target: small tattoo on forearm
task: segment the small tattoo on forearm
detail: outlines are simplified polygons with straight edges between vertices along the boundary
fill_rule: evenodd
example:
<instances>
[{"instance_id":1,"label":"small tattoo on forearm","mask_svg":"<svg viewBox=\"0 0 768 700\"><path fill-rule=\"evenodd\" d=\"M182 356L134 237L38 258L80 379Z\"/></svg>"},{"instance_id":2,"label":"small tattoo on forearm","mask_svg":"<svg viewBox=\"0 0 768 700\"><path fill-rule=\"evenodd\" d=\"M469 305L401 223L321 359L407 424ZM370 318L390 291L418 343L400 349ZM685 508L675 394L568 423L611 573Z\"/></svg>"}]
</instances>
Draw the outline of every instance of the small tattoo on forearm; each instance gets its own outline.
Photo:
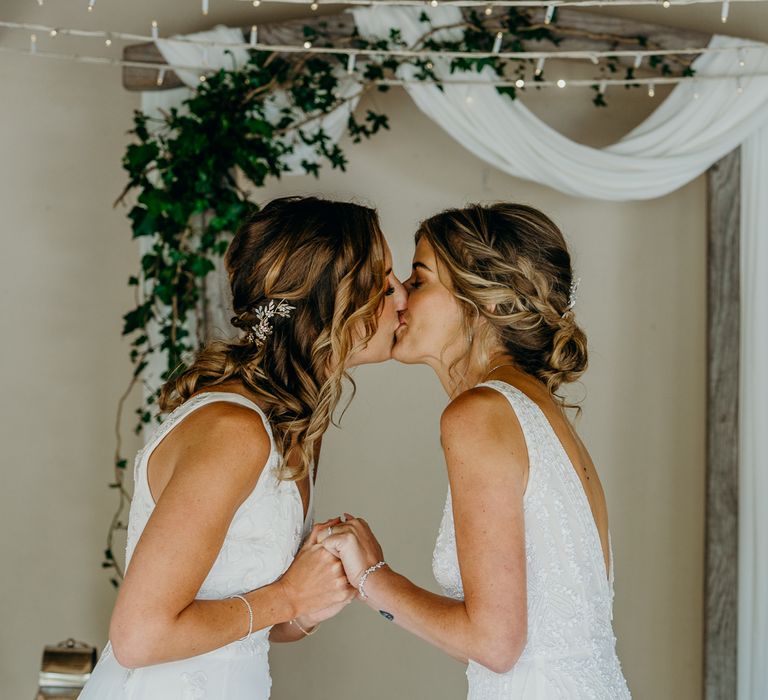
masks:
<instances>
[{"instance_id":1,"label":"small tattoo on forearm","mask_svg":"<svg viewBox=\"0 0 768 700\"><path fill-rule=\"evenodd\" d=\"M379 612L383 617L389 621L393 621L394 619L394 615L384 610L379 610Z\"/></svg>"}]
</instances>

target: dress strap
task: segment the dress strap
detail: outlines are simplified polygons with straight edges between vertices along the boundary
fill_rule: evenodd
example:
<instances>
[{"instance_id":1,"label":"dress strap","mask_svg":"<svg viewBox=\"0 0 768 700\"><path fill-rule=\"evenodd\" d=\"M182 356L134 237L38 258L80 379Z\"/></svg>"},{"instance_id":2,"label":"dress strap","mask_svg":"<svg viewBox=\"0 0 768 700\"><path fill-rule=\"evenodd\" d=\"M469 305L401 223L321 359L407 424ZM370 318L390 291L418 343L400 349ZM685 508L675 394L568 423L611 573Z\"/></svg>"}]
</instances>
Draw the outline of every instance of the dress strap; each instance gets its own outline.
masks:
<instances>
[{"instance_id":1,"label":"dress strap","mask_svg":"<svg viewBox=\"0 0 768 700\"><path fill-rule=\"evenodd\" d=\"M506 382L498 380L489 380L478 385L496 390L507 399L519 422L525 439L529 460L529 469L532 465L534 460L534 454L538 452L537 425L536 404L523 392Z\"/></svg>"},{"instance_id":2,"label":"dress strap","mask_svg":"<svg viewBox=\"0 0 768 700\"><path fill-rule=\"evenodd\" d=\"M141 470L145 472L149 458L160 443L177 425L199 408L212 403L221 402L235 403L254 410L261 418L270 442L270 462L275 454L276 448L271 427L267 417L263 410L253 401L235 392L208 391L194 395L171 412L161 424L159 424L144 446L140 453L140 458L136 460L134 471L134 480L136 484L141 483Z\"/></svg>"}]
</instances>

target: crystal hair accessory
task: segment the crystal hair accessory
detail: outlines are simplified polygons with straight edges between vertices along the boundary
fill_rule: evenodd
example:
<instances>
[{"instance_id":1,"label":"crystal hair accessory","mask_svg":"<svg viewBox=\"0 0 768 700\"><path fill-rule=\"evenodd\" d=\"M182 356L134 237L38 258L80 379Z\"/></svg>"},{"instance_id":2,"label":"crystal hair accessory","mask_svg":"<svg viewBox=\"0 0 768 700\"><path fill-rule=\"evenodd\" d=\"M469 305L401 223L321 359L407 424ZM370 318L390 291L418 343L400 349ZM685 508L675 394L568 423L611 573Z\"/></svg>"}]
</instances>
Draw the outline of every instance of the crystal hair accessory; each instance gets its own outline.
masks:
<instances>
[{"instance_id":1,"label":"crystal hair accessory","mask_svg":"<svg viewBox=\"0 0 768 700\"><path fill-rule=\"evenodd\" d=\"M272 334L273 329L271 321L275 316L286 318L290 317L291 313L296 307L289 305L284 299L276 303L273 299L267 303L254 307L252 311L258 322L257 324L252 326L247 336L248 341L259 345L263 345L267 337Z\"/></svg>"},{"instance_id":2,"label":"crystal hair accessory","mask_svg":"<svg viewBox=\"0 0 768 700\"><path fill-rule=\"evenodd\" d=\"M577 300L577 293L581 280L580 278L577 278L571 282L569 293L569 300L563 315L574 308Z\"/></svg>"}]
</instances>

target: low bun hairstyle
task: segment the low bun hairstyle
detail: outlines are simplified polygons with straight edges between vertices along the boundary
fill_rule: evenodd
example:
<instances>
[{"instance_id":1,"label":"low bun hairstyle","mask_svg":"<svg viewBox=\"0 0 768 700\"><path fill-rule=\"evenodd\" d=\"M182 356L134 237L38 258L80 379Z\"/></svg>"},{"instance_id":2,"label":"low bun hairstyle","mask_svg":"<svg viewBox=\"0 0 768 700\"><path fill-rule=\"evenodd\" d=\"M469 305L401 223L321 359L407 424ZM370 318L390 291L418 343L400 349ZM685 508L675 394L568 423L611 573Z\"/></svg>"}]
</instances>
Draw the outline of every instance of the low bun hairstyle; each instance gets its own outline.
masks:
<instances>
[{"instance_id":1,"label":"low bun hairstyle","mask_svg":"<svg viewBox=\"0 0 768 700\"><path fill-rule=\"evenodd\" d=\"M460 209L447 210L424 221L417 232L415 241L425 238L434 249L441 275L445 271L452 284L453 292L463 309L465 335L478 352L499 343L522 370L543 382L554 397L562 385L576 380L587 368L587 338L577 324L570 300L573 277L570 256L562 233L550 219L537 209L520 204L497 203L488 206L476 204ZM488 321L484 324L475 324L480 316Z\"/></svg>"},{"instance_id":2,"label":"low bun hairstyle","mask_svg":"<svg viewBox=\"0 0 768 700\"><path fill-rule=\"evenodd\" d=\"M346 362L351 354L374 335L386 289L385 242L375 210L363 206L314 198L287 197L271 201L241 227L230 244L225 260L232 295L233 325L247 334L242 340L212 342L203 349L188 368L161 389L160 406L163 411L173 410L196 392L236 379L255 396L267 414L282 461L278 476L283 479L301 479L308 475L316 444L329 425L342 393ZM258 322L254 309L271 301L285 301L294 308L287 318L276 316L270 320L272 331L263 344L250 341L248 334ZM298 455L298 463L287 465L288 451Z\"/></svg>"}]
</instances>

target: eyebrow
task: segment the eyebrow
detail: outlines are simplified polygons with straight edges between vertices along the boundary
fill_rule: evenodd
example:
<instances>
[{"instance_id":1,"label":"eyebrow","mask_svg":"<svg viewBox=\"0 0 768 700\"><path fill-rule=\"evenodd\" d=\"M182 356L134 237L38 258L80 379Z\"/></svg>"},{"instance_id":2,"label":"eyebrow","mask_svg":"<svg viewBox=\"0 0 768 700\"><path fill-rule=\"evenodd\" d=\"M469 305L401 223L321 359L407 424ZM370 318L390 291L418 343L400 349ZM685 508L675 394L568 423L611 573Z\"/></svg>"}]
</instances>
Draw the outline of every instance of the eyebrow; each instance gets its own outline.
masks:
<instances>
[{"instance_id":1,"label":"eyebrow","mask_svg":"<svg viewBox=\"0 0 768 700\"><path fill-rule=\"evenodd\" d=\"M419 261L417 261L412 264L412 267L415 271L415 269L420 268L424 269L430 272L432 272L432 270L427 266L423 263Z\"/></svg>"},{"instance_id":2,"label":"eyebrow","mask_svg":"<svg viewBox=\"0 0 768 700\"><path fill-rule=\"evenodd\" d=\"M385 276L389 276L392 273L393 269L391 266L390 269L389 267L385 273Z\"/></svg>"}]
</instances>

